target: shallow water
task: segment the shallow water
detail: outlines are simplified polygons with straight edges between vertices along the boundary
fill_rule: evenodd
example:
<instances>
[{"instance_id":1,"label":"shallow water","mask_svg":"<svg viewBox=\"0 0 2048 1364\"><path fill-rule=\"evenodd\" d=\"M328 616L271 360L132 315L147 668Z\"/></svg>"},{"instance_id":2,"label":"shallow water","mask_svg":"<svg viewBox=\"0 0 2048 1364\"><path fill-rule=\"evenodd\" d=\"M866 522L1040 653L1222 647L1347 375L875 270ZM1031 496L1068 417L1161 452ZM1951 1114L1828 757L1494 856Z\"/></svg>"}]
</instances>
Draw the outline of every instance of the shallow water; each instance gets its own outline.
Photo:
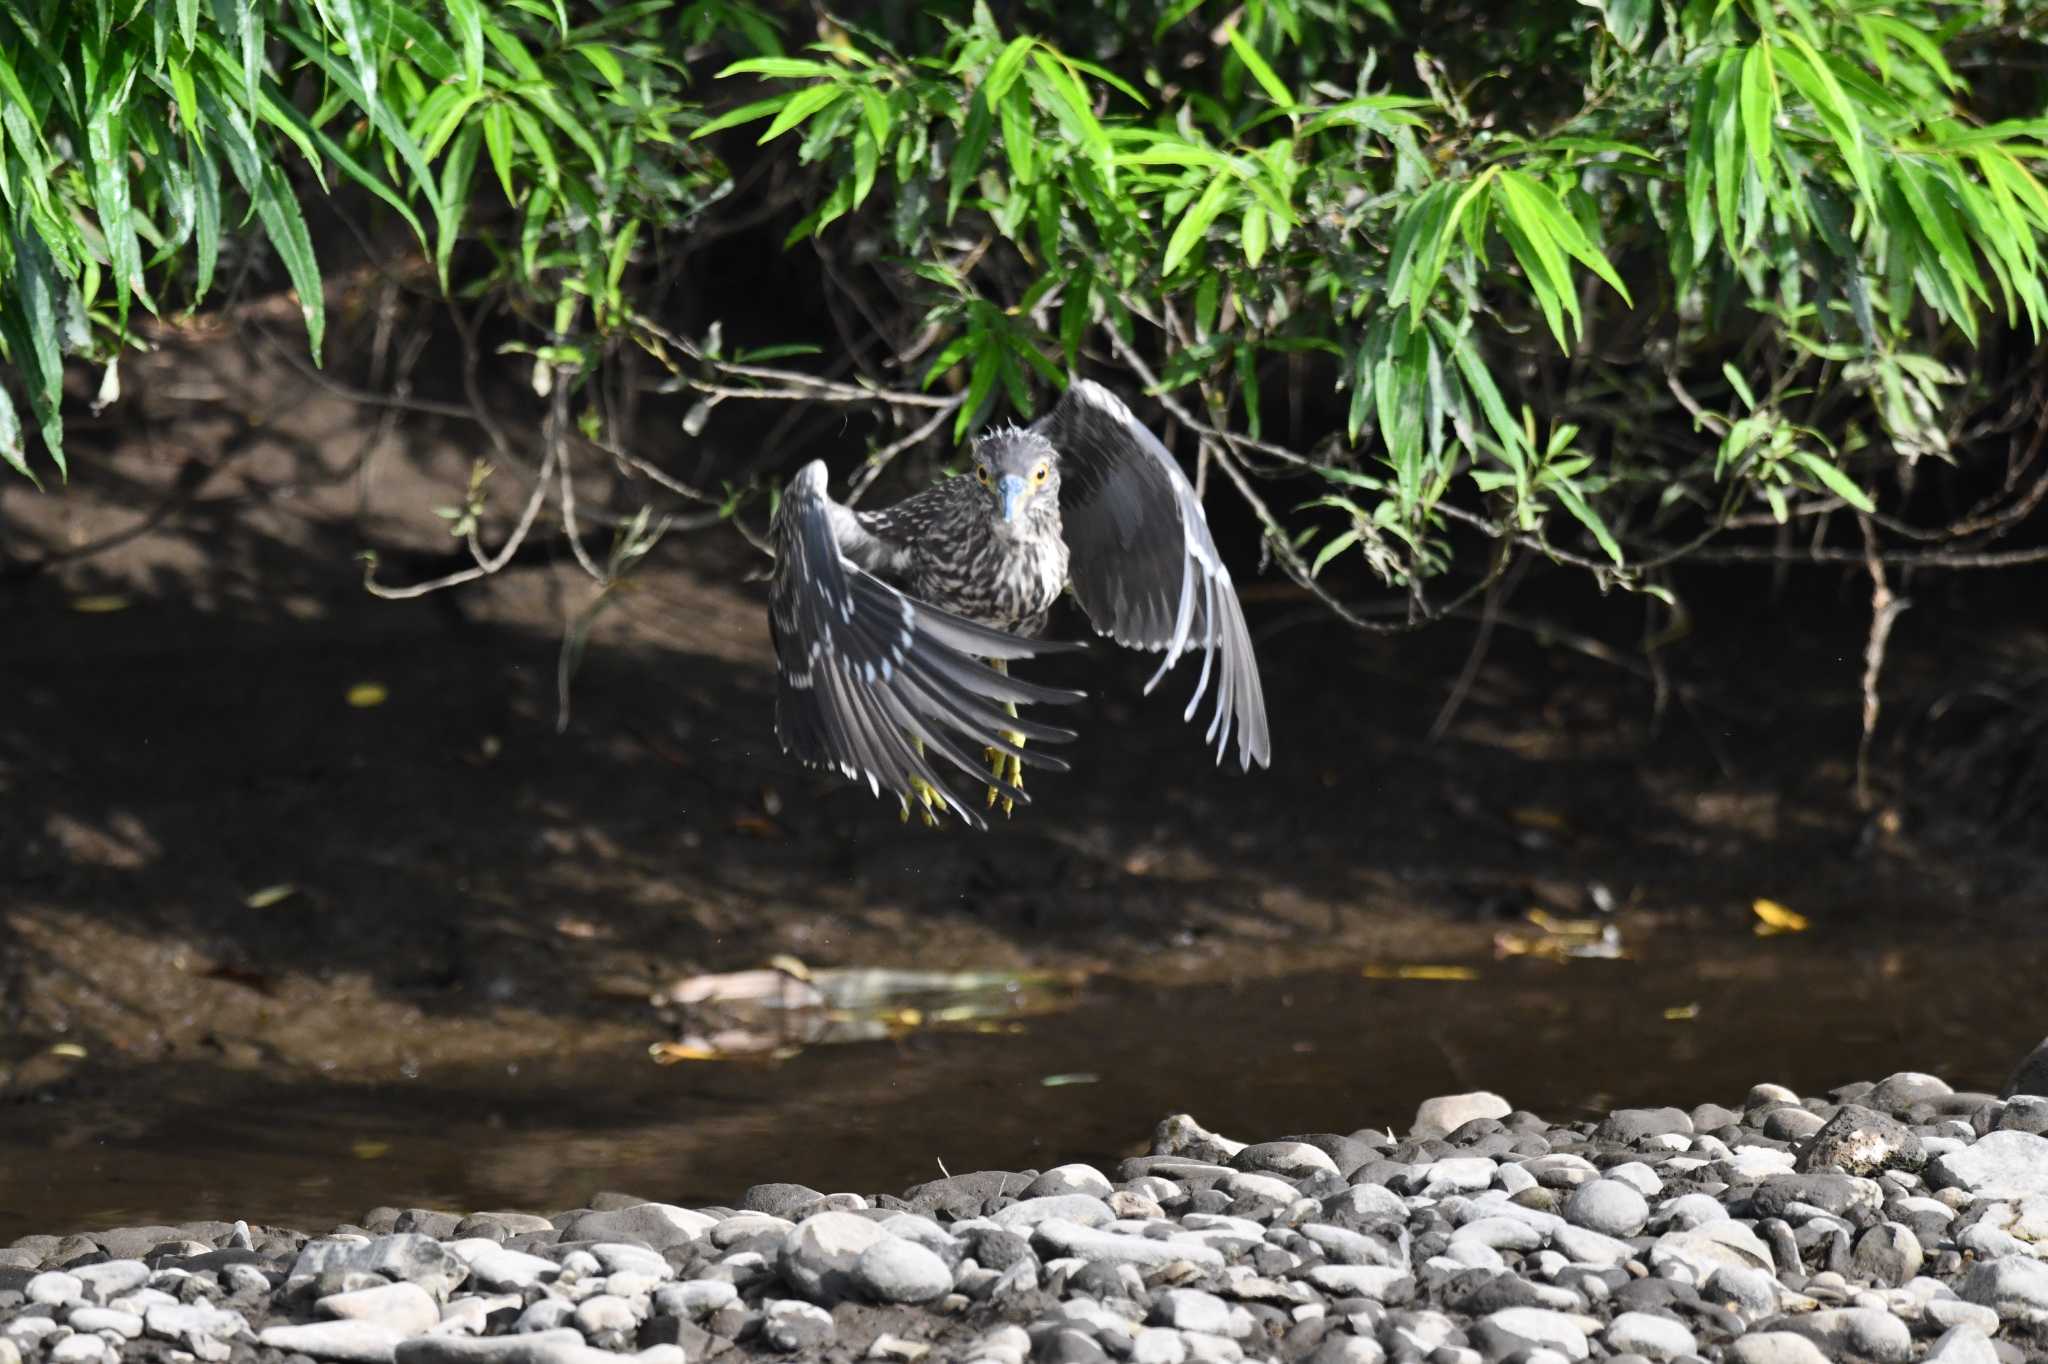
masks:
<instances>
[{"instance_id":1,"label":"shallow water","mask_svg":"<svg viewBox=\"0 0 2048 1364\"><path fill-rule=\"evenodd\" d=\"M1993 1089L2048 1026L2039 975L2043 944L1900 942L1876 949L1805 934L1778 938L1661 939L1643 959L1470 962L1478 980L1372 979L1355 970L1229 986L1145 990L1098 981L1068 1009L985 1032L919 1032L898 1040L813 1048L782 1062L653 1064L641 1053L344 1086L161 1067L76 1081L59 1101L0 1108L0 1244L22 1233L221 1217L322 1229L378 1205L561 1210L608 1188L675 1202L728 1203L749 1183L789 1179L827 1190L895 1191L948 1170L1042 1167L1073 1158L1108 1163L1142 1149L1157 1119L1181 1111L1240 1139L1406 1124L1424 1096L1490 1087L1520 1106L1562 1119L1627 1104L1730 1102L1764 1079L1816 1094L1837 1083L1909 1069L1939 1073L1960 1088Z\"/></svg>"}]
</instances>

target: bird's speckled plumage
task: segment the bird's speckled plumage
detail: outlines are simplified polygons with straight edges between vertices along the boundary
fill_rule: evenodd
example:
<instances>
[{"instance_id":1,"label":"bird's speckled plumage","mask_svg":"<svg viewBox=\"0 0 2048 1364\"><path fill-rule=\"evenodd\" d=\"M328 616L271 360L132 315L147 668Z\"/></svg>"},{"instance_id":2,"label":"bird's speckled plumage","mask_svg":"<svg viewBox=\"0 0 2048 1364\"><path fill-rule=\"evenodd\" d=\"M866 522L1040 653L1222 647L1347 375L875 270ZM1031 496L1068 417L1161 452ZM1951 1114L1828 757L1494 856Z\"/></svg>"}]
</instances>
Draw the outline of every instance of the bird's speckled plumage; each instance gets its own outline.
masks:
<instances>
[{"instance_id":1,"label":"bird's speckled plumage","mask_svg":"<svg viewBox=\"0 0 2048 1364\"><path fill-rule=\"evenodd\" d=\"M1221 759L1235 733L1242 766L1267 765L1271 749L1260 681L1242 611L1193 489L1170 454L1113 393L1078 379L1050 413L1028 427L991 429L974 442L972 472L947 479L887 509L855 512L828 497L822 462L807 465L789 485L775 523L778 557L771 620L781 674L777 725L785 747L810 764L832 766L906 801L942 793L930 754L975 774L974 746L1059 770L1066 764L1022 745L1024 739L1066 741L1072 732L1016 717L997 706L1078 700L1078 694L1024 682L988 665L1068 647L1037 639L1060 592L1070 588L1097 630L1121 643L1166 654L1147 693L1186 651L1199 651L1202 665L1187 719L1214 683L1214 712L1205 736ZM945 804L978 828L981 817L951 798Z\"/></svg>"}]
</instances>

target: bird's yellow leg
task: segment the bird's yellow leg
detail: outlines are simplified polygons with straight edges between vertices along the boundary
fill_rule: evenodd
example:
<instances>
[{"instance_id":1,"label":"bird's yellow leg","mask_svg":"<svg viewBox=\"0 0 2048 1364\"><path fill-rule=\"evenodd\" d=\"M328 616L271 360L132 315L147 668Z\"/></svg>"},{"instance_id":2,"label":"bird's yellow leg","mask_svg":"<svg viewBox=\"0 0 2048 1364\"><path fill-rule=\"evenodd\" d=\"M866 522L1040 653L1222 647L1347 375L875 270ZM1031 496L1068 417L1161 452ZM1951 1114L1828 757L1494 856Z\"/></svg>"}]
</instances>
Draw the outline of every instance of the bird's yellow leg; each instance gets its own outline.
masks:
<instances>
[{"instance_id":1,"label":"bird's yellow leg","mask_svg":"<svg viewBox=\"0 0 2048 1364\"><path fill-rule=\"evenodd\" d=\"M988 793L988 805L992 809L1000 798L1005 817L1012 815L1015 797L1004 794L1004 788L1021 789L1023 779L1021 758L1000 748L990 747L985 751L991 765L991 774L997 785L990 786ZM1002 731L1001 737L1021 748L1027 737L1015 731ZM1006 660L991 660L991 665L997 672L1007 675ZM1005 702L1004 711L1014 718L1017 714L1015 703Z\"/></svg>"},{"instance_id":2,"label":"bird's yellow leg","mask_svg":"<svg viewBox=\"0 0 2048 1364\"><path fill-rule=\"evenodd\" d=\"M947 800L940 790L914 773L909 779L918 801L919 812L925 825L929 827L938 825L937 814L946 812ZM911 802L899 797L901 807L899 817L902 822L908 822L911 811ZM913 738L911 742L918 753L923 755L924 745L920 739Z\"/></svg>"}]
</instances>

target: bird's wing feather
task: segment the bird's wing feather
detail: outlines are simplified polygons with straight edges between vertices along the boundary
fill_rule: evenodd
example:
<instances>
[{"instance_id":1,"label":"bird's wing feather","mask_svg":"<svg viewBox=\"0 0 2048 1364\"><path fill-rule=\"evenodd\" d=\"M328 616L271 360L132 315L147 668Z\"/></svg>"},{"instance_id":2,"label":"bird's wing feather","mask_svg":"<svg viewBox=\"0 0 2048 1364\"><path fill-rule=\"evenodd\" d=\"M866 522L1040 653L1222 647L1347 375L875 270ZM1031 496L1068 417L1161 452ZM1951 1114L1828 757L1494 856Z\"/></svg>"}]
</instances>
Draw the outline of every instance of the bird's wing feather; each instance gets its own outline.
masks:
<instances>
[{"instance_id":1,"label":"bird's wing feather","mask_svg":"<svg viewBox=\"0 0 2048 1364\"><path fill-rule=\"evenodd\" d=\"M1017 659L1074 645L1028 640L985 627L911 598L862 569L853 558L873 559L874 547L846 509L829 499L823 462L813 461L790 482L773 523L777 554L770 622L780 671L776 723L783 746L807 764L830 767L911 801L917 798L912 776L939 790L965 822L981 828L983 819L947 791L931 761L937 755L978 779L988 776L975 751L989 746L1020 754L1027 763L1062 770L1066 764L1046 754L1024 750L1001 736L1010 731L1044 743L1071 740L1074 732L1002 712L1001 703L1065 703L1082 695L998 673L983 658Z\"/></svg>"},{"instance_id":2,"label":"bird's wing feather","mask_svg":"<svg viewBox=\"0 0 2048 1364\"><path fill-rule=\"evenodd\" d=\"M1270 739L1261 681L1246 623L1227 568L1218 553L1196 494L1170 453L1112 392L1091 381L1077 379L1036 428L1060 454L1062 523L1069 550L1071 588L1097 630L1130 647L1165 651L1165 658L1146 685L1148 694L1186 650L1203 651L1201 674L1184 715L1190 720L1213 679L1216 689L1214 716L1204 736L1222 761L1234 725L1243 768L1270 763Z\"/></svg>"}]
</instances>

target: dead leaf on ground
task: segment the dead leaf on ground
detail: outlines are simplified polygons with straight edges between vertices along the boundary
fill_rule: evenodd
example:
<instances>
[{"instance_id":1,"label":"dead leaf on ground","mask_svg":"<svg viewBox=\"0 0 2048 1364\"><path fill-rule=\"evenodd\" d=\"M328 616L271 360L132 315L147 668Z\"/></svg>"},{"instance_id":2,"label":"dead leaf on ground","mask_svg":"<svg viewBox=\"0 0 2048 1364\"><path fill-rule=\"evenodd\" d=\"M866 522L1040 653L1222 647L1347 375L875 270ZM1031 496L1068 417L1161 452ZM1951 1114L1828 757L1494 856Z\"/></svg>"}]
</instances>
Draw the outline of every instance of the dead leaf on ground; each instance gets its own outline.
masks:
<instances>
[{"instance_id":1,"label":"dead leaf on ground","mask_svg":"<svg viewBox=\"0 0 2048 1364\"><path fill-rule=\"evenodd\" d=\"M1376 963L1367 965L1360 970L1363 978L1371 980L1398 980L1452 982L1469 982L1480 980L1480 972L1474 967L1452 964L1385 964Z\"/></svg>"},{"instance_id":2,"label":"dead leaf on ground","mask_svg":"<svg viewBox=\"0 0 2048 1364\"><path fill-rule=\"evenodd\" d=\"M1757 936L1771 936L1784 933L1805 932L1810 926L1810 921L1803 915L1767 898L1758 898L1753 902L1752 909L1757 921L1752 927Z\"/></svg>"}]
</instances>

